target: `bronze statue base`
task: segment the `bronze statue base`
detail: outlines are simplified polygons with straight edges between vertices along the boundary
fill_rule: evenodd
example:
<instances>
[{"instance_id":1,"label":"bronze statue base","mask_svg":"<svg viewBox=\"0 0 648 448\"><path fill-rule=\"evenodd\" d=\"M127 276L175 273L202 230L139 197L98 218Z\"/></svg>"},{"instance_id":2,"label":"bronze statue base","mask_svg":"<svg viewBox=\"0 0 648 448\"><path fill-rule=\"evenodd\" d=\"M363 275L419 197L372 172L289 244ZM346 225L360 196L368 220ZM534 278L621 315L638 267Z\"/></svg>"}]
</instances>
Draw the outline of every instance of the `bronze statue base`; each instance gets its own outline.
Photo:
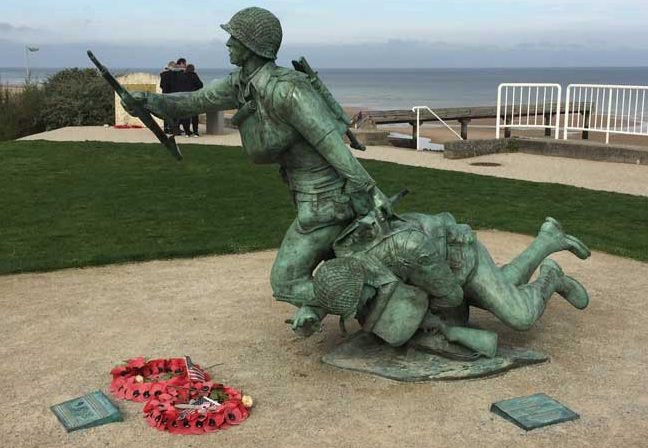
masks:
<instances>
[{"instance_id":1,"label":"bronze statue base","mask_svg":"<svg viewBox=\"0 0 648 448\"><path fill-rule=\"evenodd\" d=\"M497 354L494 358L477 357L473 359L450 359L418 348L414 345L395 348L388 345L372 334L361 332L351 335L348 339L321 359L324 363L337 367L371 374L403 382L419 382L472 379L496 375L515 368L547 361L548 357L541 353L521 348L509 347L499 347Z\"/></svg>"}]
</instances>

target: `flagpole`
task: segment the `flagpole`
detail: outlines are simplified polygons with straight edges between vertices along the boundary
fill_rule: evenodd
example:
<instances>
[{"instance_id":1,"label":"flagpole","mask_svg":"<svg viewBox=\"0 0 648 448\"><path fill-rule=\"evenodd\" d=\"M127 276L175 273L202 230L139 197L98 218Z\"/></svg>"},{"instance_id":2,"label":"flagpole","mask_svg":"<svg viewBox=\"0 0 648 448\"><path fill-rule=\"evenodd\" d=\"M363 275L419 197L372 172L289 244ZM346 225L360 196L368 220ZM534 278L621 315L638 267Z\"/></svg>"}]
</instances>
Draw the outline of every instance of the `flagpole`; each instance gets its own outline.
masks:
<instances>
[{"instance_id":1,"label":"flagpole","mask_svg":"<svg viewBox=\"0 0 648 448\"><path fill-rule=\"evenodd\" d=\"M26 81L29 82L30 78L29 56L28 53L28 47L26 44L24 48L25 53L25 57L26 77Z\"/></svg>"},{"instance_id":2,"label":"flagpole","mask_svg":"<svg viewBox=\"0 0 648 448\"><path fill-rule=\"evenodd\" d=\"M31 71L29 53L39 51L39 47L33 47L26 44L25 47L25 54L26 76L26 82L29 83L31 82Z\"/></svg>"}]
</instances>

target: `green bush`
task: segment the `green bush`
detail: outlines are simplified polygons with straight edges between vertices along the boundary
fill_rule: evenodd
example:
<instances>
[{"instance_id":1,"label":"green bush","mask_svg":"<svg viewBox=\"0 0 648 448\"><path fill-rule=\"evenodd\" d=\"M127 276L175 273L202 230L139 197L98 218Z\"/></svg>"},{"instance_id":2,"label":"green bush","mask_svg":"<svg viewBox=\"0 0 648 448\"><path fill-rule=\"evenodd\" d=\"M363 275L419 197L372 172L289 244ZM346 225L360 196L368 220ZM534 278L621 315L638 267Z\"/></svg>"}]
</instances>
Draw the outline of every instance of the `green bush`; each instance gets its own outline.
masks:
<instances>
[{"instance_id":1,"label":"green bush","mask_svg":"<svg viewBox=\"0 0 648 448\"><path fill-rule=\"evenodd\" d=\"M40 115L41 120L47 130L68 126L76 126L114 124L114 94L111 88L95 69L87 69L71 68L60 71L48 78L43 85L44 101Z\"/></svg>"},{"instance_id":2,"label":"green bush","mask_svg":"<svg viewBox=\"0 0 648 448\"><path fill-rule=\"evenodd\" d=\"M11 88L7 86L0 86L0 141L5 140L10 140L18 138L45 130L45 127L40 117L40 113L43 102L43 89L37 85L32 83L27 83L23 88Z\"/></svg>"}]
</instances>

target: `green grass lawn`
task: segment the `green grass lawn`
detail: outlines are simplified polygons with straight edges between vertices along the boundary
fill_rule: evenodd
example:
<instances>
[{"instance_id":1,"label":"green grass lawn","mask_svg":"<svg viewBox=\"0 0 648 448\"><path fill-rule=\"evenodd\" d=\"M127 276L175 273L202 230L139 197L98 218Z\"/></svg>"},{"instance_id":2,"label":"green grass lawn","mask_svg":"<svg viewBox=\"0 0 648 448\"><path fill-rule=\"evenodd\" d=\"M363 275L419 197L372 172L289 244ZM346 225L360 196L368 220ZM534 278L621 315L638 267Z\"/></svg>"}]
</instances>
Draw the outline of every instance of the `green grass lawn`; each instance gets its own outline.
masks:
<instances>
[{"instance_id":1,"label":"green grass lawn","mask_svg":"<svg viewBox=\"0 0 648 448\"><path fill-rule=\"evenodd\" d=\"M184 161L176 162L158 144L76 143L34 142L0 142L0 273L49 270L126 261L241 252L277 247L295 214L287 188L281 181L276 167L252 165L240 149L197 145L183 145ZM568 186L527 182L398 165L367 160L363 163L387 194L393 194L408 186L413 192L401 204L398 211L451 212L460 221L479 229L497 229L534 235L545 216L553 216L562 222L568 231L580 237L592 248L648 262L648 198L587 190Z\"/></svg>"}]
</instances>

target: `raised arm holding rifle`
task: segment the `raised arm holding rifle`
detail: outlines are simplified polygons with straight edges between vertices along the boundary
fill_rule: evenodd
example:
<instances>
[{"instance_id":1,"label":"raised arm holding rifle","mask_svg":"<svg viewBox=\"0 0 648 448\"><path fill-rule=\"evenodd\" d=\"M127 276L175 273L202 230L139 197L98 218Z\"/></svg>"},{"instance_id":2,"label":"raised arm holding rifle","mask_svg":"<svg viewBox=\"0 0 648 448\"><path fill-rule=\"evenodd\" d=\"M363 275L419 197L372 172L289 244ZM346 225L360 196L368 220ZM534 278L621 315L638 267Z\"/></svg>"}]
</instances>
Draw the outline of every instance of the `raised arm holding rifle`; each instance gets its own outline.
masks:
<instances>
[{"instance_id":1,"label":"raised arm holding rifle","mask_svg":"<svg viewBox=\"0 0 648 448\"><path fill-rule=\"evenodd\" d=\"M320 262L332 256L332 245L339 232L354 219L376 207L391 215L391 205L372 178L352 154L342 138L348 129L348 119L337 105L316 75L302 59L299 71L276 66L275 61L283 37L280 22L271 12L253 6L239 11L222 28L231 35L227 43L231 63L239 67L224 79L217 80L197 91L170 94L134 93L138 106L157 116L169 119L196 115L207 111L239 109L232 119L239 129L244 150L256 164L277 163L292 193L297 210L297 217L287 231L272 269L271 280L274 296L279 300L300 306L311 301L313 297L312 272ZM138 108L128 108L137 114ZM361 146L352 140L354 146Z\"/></svg>"}]
</instances>

